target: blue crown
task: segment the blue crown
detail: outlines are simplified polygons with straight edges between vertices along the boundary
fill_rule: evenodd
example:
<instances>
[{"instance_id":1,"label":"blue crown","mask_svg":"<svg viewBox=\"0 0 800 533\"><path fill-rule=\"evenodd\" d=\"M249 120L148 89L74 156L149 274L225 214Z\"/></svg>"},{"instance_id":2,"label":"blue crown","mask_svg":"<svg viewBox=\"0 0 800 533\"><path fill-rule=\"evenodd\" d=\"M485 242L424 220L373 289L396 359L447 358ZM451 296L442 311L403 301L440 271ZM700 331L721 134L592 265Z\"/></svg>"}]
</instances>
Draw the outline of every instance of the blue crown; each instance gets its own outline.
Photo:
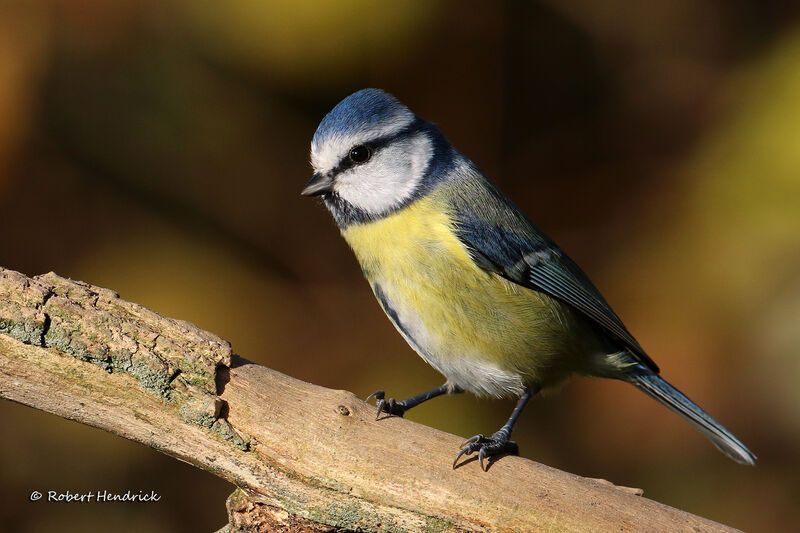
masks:
<instances>
[{"instance_id":1,"label":"blue crown","mask_svg":"<svg viewBox=\"0 0 800 533\"><path fill-rule=\"evenodd\" d=\"M313 137L312 145L319 146L332 136L351 136L358 132L368 131L399 115L413 116L410 110L391 95L379 89L367 88L358 91L346 97L333 108L321 121Z\"/></svg>"}]
</instances>

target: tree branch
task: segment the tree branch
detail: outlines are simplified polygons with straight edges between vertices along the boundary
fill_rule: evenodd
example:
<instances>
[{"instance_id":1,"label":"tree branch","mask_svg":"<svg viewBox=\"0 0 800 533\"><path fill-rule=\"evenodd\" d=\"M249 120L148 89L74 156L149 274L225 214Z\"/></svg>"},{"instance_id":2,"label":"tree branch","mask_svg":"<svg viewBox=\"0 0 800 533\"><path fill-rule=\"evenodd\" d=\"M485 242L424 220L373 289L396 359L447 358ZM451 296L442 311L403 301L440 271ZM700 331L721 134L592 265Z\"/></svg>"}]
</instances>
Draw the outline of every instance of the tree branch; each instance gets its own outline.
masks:
<instances>
[{"instance_id":1,"label":"tree branch","mask_svg":"<svg viewBox=\"0 0 800 533\"><path fill-rule=\"evenodd\" d=\"M0 267L0 396L137 441L231 481L240 489L228 499L229 531L264 531L268 530L323 531L333 528L364 531L472 531L488 529L504 531L734 531L730 528L640 497L630 490L565 473L519 457L503 457L484 474L472 460L453 471L450 465L461 438L396 417L374 421L374 409L347 391L332 390L305 383L233 355L228 342L187 322L170 319L121 299L112 291L68 280L51 273L33 278Z\"/></svg>"}]
</instances>

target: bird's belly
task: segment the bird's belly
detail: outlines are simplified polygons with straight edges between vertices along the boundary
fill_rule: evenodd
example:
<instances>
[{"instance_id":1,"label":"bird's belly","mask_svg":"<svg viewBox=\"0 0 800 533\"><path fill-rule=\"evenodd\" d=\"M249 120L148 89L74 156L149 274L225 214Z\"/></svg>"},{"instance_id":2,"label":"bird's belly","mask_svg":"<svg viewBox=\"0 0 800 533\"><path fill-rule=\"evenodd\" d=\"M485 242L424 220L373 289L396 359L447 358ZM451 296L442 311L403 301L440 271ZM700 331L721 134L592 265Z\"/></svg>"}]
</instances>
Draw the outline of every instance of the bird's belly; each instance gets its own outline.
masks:
<instances>
[{"instance_id":1,"label":"bird's belly","mask_svg":"<svg viewBox=\"0 0 800 533\"><path fill-rule=\"evenodd\" d=\"M524 388L523 376L514 368L494 359L497 350L488 353L471 341L469 333L473 325L457 316L446 313L441 306L430 302L430 298L408 287L398 287L386 281L372 283L373 290L382 307L396 328L417 353L427 362L460 388L484 395L500 396L521 394Z\"/></svg>"},{"instance_id":2,"label":"bird's belly","mask_svg":"<svg viewBox=\"0 0 800 533\"><path fill-rule=\"evenodd\" d=\"M520 394L526 385L536 383L545 386L554 384L568 376L576 366L574 359L581 356L569 329L570 316L559 303L532 291L514 285L490 273L479 273L484 278L468 280L458 275L445 279L426 279L424 284L412 278L375 280L372 284L377 298L397 329L423 358L456 385L481 395L504 396Z\"/></svg>"},{"instance_id":3,"label":"bird's belly","mask_svg":"<svg viewBox=\"0 0 800 533\"><path fill-rule=\"evenodd\" d=\"M405 210L375 222L349 228L343 232L384 310L402 335L423 358L456 385L479 394L502 396L519 394L527 384L553 385L577 369L580 361L592 347L583 345L593 334L583 335L586 322L569 307L541 293L521 287L476 265L453 232L451 222L426 199Z\"/></svg>"}]
</instances>

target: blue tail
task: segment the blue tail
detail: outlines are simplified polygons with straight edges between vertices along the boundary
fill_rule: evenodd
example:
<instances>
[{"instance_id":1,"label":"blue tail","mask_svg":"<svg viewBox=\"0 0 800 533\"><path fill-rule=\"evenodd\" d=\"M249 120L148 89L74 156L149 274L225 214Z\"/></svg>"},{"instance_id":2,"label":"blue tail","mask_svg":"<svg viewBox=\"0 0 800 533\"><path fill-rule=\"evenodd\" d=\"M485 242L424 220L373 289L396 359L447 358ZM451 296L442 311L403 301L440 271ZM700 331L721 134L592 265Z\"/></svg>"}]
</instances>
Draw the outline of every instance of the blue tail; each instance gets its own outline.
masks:
<instances>
[{"instance_id":1,"label":"blue tail","mask_svg":"<svg viewBox=\"0 0 800 533\"><path fill-rule=\"evenodd\" d=\"M738 463L750 465L754 465L756 457L745 445L688 398L652 371L638 366L625 375L624 379L686 419L702 433L723 453Z\"/></svg>"}]
</instances>

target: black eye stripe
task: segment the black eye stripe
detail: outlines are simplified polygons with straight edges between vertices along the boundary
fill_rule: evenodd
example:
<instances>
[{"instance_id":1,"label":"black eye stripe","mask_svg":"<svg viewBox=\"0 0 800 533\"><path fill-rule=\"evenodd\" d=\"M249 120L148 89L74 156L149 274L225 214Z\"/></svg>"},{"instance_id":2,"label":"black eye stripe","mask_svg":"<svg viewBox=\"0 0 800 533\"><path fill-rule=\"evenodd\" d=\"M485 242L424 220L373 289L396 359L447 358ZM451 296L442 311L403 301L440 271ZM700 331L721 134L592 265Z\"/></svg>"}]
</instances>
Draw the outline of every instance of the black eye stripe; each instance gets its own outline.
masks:
<instances>
[{"instance_id":1,"label":"black eye stripe","mask_svg":"<svg viewBox=\"0 0 800 533\"><path fill-rule=\"evenodd\" d=\"M401 138L412 136L422 131L422 121L417 119L406 127L396 133L375 139L352 147L348 152L330 172L330 176L333 177L359 164L353 161L350 157L351 150L359 146L363 146L371 150L370 159L374 158L377 153L383 148Z\"/></svg>"}]
</instances>

